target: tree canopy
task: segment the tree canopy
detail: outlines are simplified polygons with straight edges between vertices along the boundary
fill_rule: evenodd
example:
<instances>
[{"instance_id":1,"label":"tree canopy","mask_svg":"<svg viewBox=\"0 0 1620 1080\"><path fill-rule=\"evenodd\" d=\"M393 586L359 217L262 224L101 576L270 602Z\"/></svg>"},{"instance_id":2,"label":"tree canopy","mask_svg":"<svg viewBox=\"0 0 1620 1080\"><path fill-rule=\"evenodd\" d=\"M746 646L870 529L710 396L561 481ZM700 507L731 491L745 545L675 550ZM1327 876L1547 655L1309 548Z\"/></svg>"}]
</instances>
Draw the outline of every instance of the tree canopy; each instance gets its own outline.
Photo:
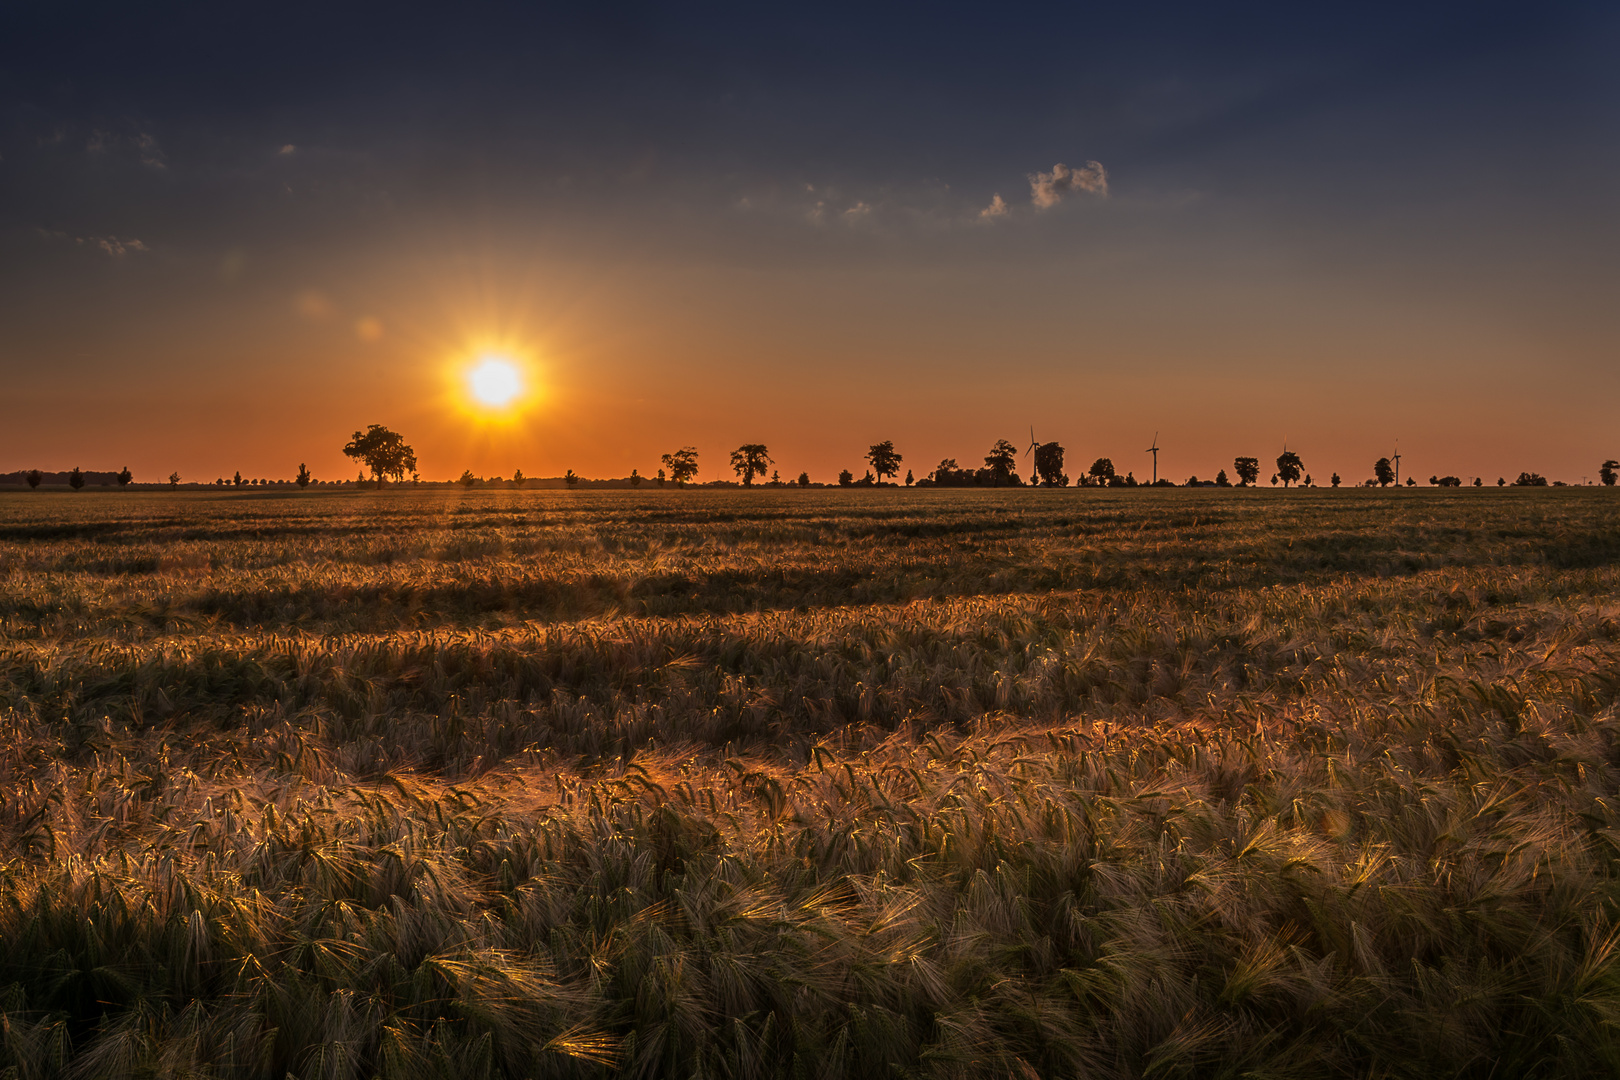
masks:
<instances>
[{"instance_id":1,"label":"tree canopy","mask_svg":"<svg viewBox=\"0 0 1620 1080\"><path fill-rule=\"evenodd\" d=\"M694 447L686 446L672 453L662 455L661 460L667 469L670 477L677 485L682 487L695 476L698 469L698 453Z\"/></svg>"},{"instance_id":2,"label":"tree canopy","mask_svg":"<svg viewBox=\"0 0 1620 1080\"><path fill-rule=\"evenodd\" d=\"M1298 454L1285 449L1277 459L1277 476L1282 480L1285 487L1300 480L1303 469L1302 462Z\"/></svg>"},{"instance_id":3,"label":"tree canopy","mask_svg":"<svg viewBox=\"0 0 1620 1080\"><path fill-rule=\"evenodd\" d=\"M1259 471L1259 463L1256 457L1237 457L1234 461L1234 470L1240 479L1240 486L1248 486L1257 482Z\"/></svg>"},{"instance_id":4,"label":"tree canopy","mask_svg":"<svg viewBox=\"0 0 1620 1080\"><path fill-rule=\"evenodd\" d=\"M899 467L904 457L896 451L894 444L890 439L879 443L871 445L865 456L879 479L897 476Z\"/></svg>"},{"instance_id":5,"label":"tree canopy","mask_svg":"<svg viewBox=\"0 0 1620 1080\"><path fill-rule=\"evenodd\" d=\"M751 486L753 478L757 475L764 475L766 471L774 462L769 456L766 444L744 444L731 453L731 467L742 479L744 486Z\"/></svg>"},{"instance_id":6,"label":"tree canopy","mask_svg":"<svg viewBox=\"0 0 1620 1080\"><path fill-rule=\"evenodd\" d=\"M364 432L356 431L352 439L342 450L345 455L363 462L372 472L380 488L386 478L402 480L407 472L414 472L417 467L417 460L413 449L406 443L401 435L382 425L372 423Z\"/></svg>"},{"instance_id":7,"label":"tree canopy","mask_svg":"<svg viewBox=\"0 0 1620 1080\"><path fill-rule=\"evenodd\" d=\"M1374 466L1374 476L1380 487L1387 486L1394 481L1395 476L1393 467L1388 457L1377 459Z\"/></svg>"},{"instance_id":8,"label":"tree canopy","mask_svg":"<svg viewBox=\"0 0 1620 1080\"><path fill-rule=\"evenodd\" d=\"M1056 440L1038 445L1034 452L1034 467L1035 475L1043 486L1055 487L1068 485L1069 478L1063 474L1064 456L1064 449Z\"/></svg>"}]
</instances>

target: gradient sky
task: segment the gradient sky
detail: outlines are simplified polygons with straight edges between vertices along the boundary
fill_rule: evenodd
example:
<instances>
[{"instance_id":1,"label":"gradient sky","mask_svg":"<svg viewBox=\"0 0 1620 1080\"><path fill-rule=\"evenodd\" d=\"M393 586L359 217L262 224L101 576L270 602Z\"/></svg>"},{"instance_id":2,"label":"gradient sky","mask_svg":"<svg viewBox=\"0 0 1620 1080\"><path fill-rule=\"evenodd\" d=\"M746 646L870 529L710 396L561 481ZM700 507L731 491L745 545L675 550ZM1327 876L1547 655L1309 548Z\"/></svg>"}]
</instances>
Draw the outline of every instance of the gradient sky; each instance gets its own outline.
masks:
<instances>
[{"instance_id":1,"label":"gradient sky","mask_svg":"<svg viewBox=\"0 0 1620 1080\"><path fill-rule=\"evenodd\" d=\"M1144 477L1155 429L1164 476L1211 475L1241 453L1271 460L1287 441L1320 483L1332 470L1359 481L1399 438L1407 474L1590 476L1620 449L1620 8L1612 4L1146 5L806 7L458 4L419 14L400 4L97 5L12 0L0 21L0 469L130 466L139 477L291 476L301 460L326 479L354 475L340 448L354 428L384 422L415 444L424 476L653 472L659 453L694 443L710 480L739 442L767 442L783 473L830 480L875 441L892 438L920 477L944 456L976 462L996 438L1060 440L1074 476L1099 454ZM523 361L538 391L520 414L503 420L467 410L459 373L490 348Z\"/></svg>"}]
</instances>

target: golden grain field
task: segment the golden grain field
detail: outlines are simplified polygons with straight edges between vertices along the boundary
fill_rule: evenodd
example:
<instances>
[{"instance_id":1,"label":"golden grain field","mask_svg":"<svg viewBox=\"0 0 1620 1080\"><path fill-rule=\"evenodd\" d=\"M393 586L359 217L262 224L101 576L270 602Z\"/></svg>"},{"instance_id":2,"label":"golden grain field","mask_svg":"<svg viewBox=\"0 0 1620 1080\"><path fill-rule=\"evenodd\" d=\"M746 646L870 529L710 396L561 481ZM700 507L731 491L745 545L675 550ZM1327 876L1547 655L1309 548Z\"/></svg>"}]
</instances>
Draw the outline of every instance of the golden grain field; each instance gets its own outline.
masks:
<instances>
[{"instance_id":1,"label":"golden grain field","mask_svg":"<svg viewBox=\"0 0 1620 1080\"><path fill-rule=\"evenodd\" d=\"M1412 491L651 491L290 494L0 493L0 1067L6 1077L1097 1077L1516 1077L1620 1074L1620 499L1606 489Z\"/></svg>"}]
</instances>

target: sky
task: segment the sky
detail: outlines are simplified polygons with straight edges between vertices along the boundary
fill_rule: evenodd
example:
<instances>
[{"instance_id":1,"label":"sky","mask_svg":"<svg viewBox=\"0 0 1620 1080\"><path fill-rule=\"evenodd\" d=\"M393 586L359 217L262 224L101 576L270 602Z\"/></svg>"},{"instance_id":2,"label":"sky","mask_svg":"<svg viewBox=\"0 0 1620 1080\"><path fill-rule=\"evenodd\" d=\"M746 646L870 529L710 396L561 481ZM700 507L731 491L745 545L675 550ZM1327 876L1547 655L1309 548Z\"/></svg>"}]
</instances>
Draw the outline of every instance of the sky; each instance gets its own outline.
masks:
<instances>
[{"instance_id":1,"label":"sky","mask_svg":"<svg viewBox=\"0 0 1620 1080\"><path fill-rule=\"evenodd\" d=\"M423 477L654 473L661 453L695 445L702 480L720 478L739 443L765 443L783 475L828 480L887 438L920 478L946 457L977 464L995 440L1061 442L1073 477L1100 455L1146 478L1157 432L1160 474L1178 481L1293 448L1319 482L1335 471L1356 482L1399 445L1407 475L1514 476L1525 469L1578 483L1620 452L1620 8L1613 4L651 5L219 3L121 5L11 0L0 22L0 470L131 467L138 479L244 477L354 476L340 449L357 428L385 423L415 446ZM503 409L475 402L467 373L491 355L513 363L525 392Z\"/></svg>"}]
</instances>

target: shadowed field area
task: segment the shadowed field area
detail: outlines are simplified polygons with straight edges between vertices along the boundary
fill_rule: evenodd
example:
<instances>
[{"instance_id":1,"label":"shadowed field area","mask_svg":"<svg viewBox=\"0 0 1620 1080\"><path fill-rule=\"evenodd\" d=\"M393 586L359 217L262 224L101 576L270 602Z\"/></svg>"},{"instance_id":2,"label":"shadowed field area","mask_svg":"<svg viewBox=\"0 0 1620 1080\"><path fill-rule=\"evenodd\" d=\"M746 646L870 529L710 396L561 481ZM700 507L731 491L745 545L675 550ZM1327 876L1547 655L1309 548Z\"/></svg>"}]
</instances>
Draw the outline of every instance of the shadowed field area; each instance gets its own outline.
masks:
<instances>
[{"instance_id":1,"label":"shadowed field area","mask_svg":"<svg viewBox=\"0 0 1620 1080\"><path fill-rule=\"evenodd\" d=\"M1555 1076L1620 1072L1620 721L1620 499L1611 491L708 491L411 493L376 495L0 494L0 1065L10 1076L385 1077Z\"/></svg>"}]
</instances>

